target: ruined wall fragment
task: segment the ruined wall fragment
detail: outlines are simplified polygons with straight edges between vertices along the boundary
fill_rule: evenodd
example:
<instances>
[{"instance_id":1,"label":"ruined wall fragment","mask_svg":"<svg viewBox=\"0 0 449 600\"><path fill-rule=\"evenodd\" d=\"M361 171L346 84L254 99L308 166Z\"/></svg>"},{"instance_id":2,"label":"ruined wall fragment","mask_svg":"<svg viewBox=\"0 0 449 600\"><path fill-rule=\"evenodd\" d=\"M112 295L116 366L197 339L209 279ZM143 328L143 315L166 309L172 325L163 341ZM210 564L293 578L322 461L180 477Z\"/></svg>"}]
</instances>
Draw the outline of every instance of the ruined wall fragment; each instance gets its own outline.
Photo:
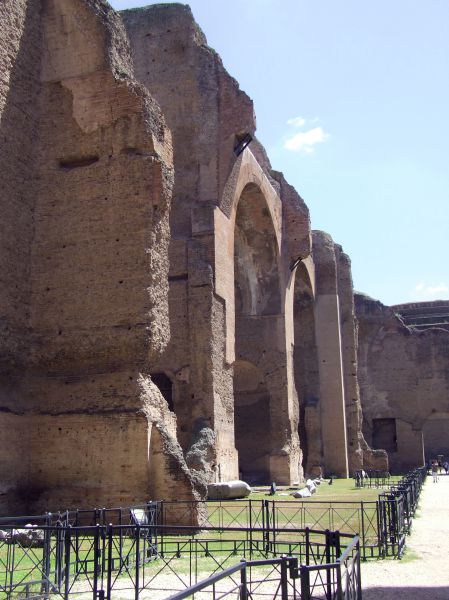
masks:
<instances>
[{"instance_id":1,"label":"ruined wall fragment","mask_svg":"<svg viewBox=\"0 0 449 600\"><path fill-rule=\"evenodd\" d=\"M343 371L345 395L346 417L348 448L348 458L350 474L362 468L369 469L388 470L388 462L386 454L382 449L372 450L363 436L362 427L363 418L358 380L357 348L358 338L357 323L355 317L354 299L350 257L342 251L341 246L335 245L337 264L338 290L339 299L342 348Z\"/></svg>"},{"instance_id":2,"label":"ruined wall fragment","mask_svg":"<svg viewBox=\"0 0 449 600\"><path fill-rule=\"evenodd\" d=\"M404 325L392 308L361 294L355 294L356 313L359 324L359 346L358 351L359 381L364 419L365 436L369 442L373 435L373 425L376 419L391 419L395 421L396 436L395 445L389 452L390 465L394 472L402 472L423 463L422 434L429 422L435 420L434 430L427 442L429 450L427 456L433 451L432 436L440 435L447 439L447 416L449 412L449 372L447 367L449 358L449 332L439 328L415 331ZM444 453L449 453L449 447L442 441ZM439 421L441 432L436 428Z\"/></svg>"},{"instance_id":3,"label":"ruined wall fragment","mask_svg":"<svg viewBox=\"0 0 449 600\"><path fill-rule=\"evenodd\" d=\"M33 177L32 237L24 225L23 246L29 255L23 260L28 269L23 279L27 297L26 345L19 389L12 389L11 378L7 380L8 399L15 407L0 424L5 429L17 414L16 430L24 432L12 453L8 450L9 436L2 436L2 452L10 452L4 464L15 476L15 482L2 473L2 481L30 511L78 506L124 505L173 494L187 498L197 497L194 483L185 464L173 430L162 424L173 420L162 396L165 412L149 411L149 395L142 392L141 377L148 377L149 365L164 350L170 337L167 300L169 217L173 180L171 136L156 101L134 80L126 35L120 18L104 0L48 0L41 6L32 0L14 5L18 24L22 18L27 37L21 46L13 35L6 50L20 81L28 74L14 48L26 49L28 41L42 38L42 50L25 59L38 67L18 96L21 103L29 95L36 121L26 120L27 127L33 125L34 159L20 166L24 179ZM29 139L15 135L14 143L26 153L30 148ZM6 109L17 100L13 84L6 91ZM35 98L27 89L35 82ZM174 472L185 473L177 483ZM21 236L13 230L15 244ZM1 253L10 261L12 252ZM15 459L19 469L10 470Z\"/></svg>"}]
</instances>

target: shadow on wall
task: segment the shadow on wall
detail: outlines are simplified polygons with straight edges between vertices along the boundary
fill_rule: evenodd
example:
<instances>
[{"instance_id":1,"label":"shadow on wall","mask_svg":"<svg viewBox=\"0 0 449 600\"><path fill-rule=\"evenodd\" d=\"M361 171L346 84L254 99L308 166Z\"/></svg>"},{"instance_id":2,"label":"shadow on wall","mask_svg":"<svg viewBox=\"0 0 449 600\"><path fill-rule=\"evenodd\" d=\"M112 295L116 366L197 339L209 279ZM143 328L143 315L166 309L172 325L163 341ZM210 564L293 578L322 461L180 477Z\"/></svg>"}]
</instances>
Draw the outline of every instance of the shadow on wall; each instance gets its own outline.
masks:
<instances>
[{"instance_id":1,"label":"shadow on wall","mask_svg":"<svg viewBox=\"0 0 449 600\"><path fill-rule=\"evenodd\" d=\"M449 586L439 587L430 586L426 587L375 587L367 589L363 589L363 600L409 600L413 599L420 600L448 600L449 596ZM363 573L362 575L362 589L363 587Z\"/></svg>"}]
</instances>

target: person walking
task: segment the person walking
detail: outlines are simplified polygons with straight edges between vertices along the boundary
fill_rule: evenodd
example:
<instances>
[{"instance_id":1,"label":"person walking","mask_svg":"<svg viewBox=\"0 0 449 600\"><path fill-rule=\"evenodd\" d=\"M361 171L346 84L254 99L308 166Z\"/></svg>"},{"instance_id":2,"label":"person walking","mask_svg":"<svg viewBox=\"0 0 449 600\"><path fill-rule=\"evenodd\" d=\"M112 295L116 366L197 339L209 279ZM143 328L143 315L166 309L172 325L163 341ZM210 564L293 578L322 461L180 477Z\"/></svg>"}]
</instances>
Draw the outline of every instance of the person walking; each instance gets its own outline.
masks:
<instances>
[{"instance_id":1,"label":"person walking","mask_svg":"<svg viewBox=\"0 0 449 600\"><path fill-rule=\"evenodd\" d=\"M433 459L431 468L433 479L433 483L438 482L438 463L435 459L434 461Z\"/></svg>"}]
</instances>

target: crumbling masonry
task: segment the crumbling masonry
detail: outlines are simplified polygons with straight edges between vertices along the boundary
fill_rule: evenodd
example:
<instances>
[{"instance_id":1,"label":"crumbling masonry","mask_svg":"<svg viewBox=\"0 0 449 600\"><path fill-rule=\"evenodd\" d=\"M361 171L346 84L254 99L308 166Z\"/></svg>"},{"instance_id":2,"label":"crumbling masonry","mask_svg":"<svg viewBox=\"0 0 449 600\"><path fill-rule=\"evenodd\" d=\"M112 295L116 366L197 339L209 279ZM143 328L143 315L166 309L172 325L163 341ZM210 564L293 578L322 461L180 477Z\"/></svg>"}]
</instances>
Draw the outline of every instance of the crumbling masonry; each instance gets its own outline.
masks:
<instances>
[{"instance_id":1,"label":"crumbling masonry","mask_svg":"<svg viewBox=\"0 0 449 600\"><path fill-rule=\"evenodd\" d=\"M0 275L0 511L36 511L75 506L127 505L152 498L202 498L207 482L242 477L252 483L272 481L285 485L320 471L343 476L363 466L387 467L385 452L370 450L363 436L357 365L357 334L349 259L327 233L311 232L308 209L298 194L272 166L255 136L253 105L210 47L186 5L168 4L117 13L103 0L4 0L0 5L0 140L1 166Z\"/></svg>"}]
</instances>

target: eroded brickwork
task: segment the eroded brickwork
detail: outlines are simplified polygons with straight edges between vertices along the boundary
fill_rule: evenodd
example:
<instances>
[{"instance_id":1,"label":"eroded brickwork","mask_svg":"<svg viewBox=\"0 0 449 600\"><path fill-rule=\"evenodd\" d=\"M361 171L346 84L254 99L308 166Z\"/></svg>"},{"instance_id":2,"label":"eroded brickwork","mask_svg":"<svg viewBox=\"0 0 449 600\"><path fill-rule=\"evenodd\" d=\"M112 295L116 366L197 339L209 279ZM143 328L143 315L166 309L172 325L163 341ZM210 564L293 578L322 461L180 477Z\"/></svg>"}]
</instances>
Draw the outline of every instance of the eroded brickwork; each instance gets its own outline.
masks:
<instances>
[{"instance_id":1,"label":"eroded brickwork","mask_svg":"<svg viewBox=\"0 0 449 600\"><path fill-rule=\"evenodd\" d=\"M6 512L134 503L153 498L204 498L207 482L243 477L251 482L288 484L320 472L343 475L363 465L385 464L385 453L372 454L362 435L356 359L357 345L349 259L327 234L311 231L307 205L279 172L273 171L263 146L256 140L253 103L227 72L184 4L160 5L117 13L103 0L6 0L0 7L2 27L0 101L2 153L1 289L0 511ZM251 144L240 152L238 148L243 139Z\"/></svg>"},{"instance_id":2,"label":"eroded brickwork","mask_svg":"<svg viewBox=\"0 0 449 600\"><path fill-rule=\"evenodd\" d=\"M423 462L423 440L427 460L440 453L449 456L449 331L437 328L420 331L409 329L395 313L394 309L368 297L356 294L356 312L359 325L359 349L358 353L359 379L364 417L364 428L367 440L376 444L376 439L390 446L388 450L391 467L394 471L399 472Z\"/></svg>"}]
</instances>

